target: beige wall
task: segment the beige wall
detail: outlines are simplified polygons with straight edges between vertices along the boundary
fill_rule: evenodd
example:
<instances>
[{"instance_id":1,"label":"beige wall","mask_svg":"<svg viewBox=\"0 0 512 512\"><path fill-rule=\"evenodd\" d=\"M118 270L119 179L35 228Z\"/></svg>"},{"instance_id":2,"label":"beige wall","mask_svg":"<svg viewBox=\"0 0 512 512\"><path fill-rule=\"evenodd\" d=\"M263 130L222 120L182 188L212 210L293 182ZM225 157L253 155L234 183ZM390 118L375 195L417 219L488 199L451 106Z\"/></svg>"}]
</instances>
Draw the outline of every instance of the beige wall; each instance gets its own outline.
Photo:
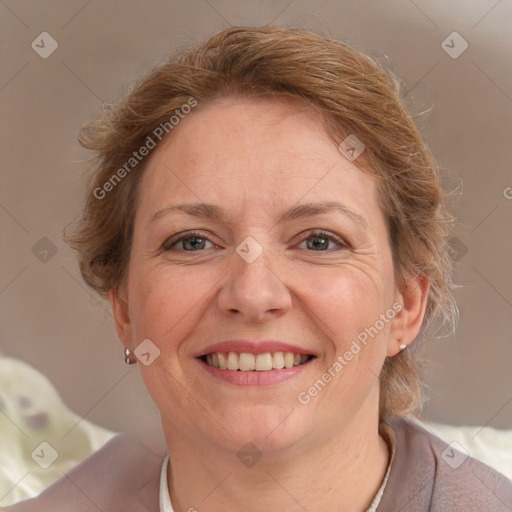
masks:
<instances>
[{"instance_id":1,"label":"beige wall","mask_svg":"<svg viewBox=\"0 0 512 512\"><path fill-rule=\"evenodd\" d=\"M76 129L91 116L100 102L117 98L122 83L126 85L177 45L208 35L230 24L257 24L274 20L280 24L299 25L326 32L386 61L405 81L418 112L434 106L429 115L417 119L445 171L447 185L463 190L457 246L461 249L458 296L461 318L457 335L428 344L431 417L440 421L512 427L512 238L511 234L512 200L505 197L504 190L512 185L512 60L512 2L460 1L425 0L343 1L280 1L190 0L108 1L6 0L0 4L1 55L0 90L2 177L0 192L0 222L2 237L0 276L0 350L7 355L23 359L47 374L74 411L110 428L121 429L128 422L156 421L157 415L140 382L137 369L125 367L107 306L82 285L71 251L61 242L61 231L78 213L83 196L86 153L75 142ZM455 30L470 44L462 55L454 60L442 49L441 42ZM58 42L58 49L44 60L30 45L45 30ZM52 48L46 39L42 53Z\"/></svg>"}]
</instances>

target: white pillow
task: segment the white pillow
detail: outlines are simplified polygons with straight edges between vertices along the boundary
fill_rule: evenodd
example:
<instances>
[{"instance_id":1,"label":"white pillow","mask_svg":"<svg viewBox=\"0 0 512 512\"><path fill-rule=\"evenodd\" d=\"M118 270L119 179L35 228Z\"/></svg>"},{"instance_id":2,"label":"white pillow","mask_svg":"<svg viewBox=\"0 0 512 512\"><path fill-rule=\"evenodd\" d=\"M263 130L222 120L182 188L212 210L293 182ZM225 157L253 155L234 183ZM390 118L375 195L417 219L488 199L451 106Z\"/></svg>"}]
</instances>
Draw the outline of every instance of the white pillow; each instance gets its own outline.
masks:
<instances>
[{"instance_id":1,"label":"white pillow","mask_svg":"<svg viewBox=\"0 0 512 512\"><path fill-rule=\"evenodd\" d=\"M432 422L420 423L433 433L448 443L453 443L452 447L481 461L505 475L512 480L512 430L508 429L498 429L490 427L472 426L455 426Z\"/></svg>"},{"instance_id":2,"label":"white pillow","mask_svg":"<svg viewBox=\"0 0 512 512\"><path fill-rule=\"evenodd\" d=\"M42 374L27 364L15 359L0 357L0 507L9 505L38 494L59 477L108 441L114 433L90 423L68 409L49 380Z\"/></svg>"}]
</instances>

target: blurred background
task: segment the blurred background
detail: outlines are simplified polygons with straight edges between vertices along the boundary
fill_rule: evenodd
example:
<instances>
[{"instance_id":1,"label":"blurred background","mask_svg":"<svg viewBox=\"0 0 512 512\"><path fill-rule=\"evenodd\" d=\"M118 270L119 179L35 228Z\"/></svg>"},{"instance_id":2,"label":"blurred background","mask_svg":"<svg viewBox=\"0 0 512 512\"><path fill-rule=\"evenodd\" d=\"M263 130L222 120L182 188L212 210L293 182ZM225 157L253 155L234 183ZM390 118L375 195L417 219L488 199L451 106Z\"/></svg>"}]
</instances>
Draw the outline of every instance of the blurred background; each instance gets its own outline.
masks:
<instances>
[{"instance_id":1,"label":"blurred background","mask_svg":"<svg viewBox=\"0 0 512 512\"><path fill-rule=\"evenodd\" d=\"M426 342L430 399L426 416L437 422L512 428L512 143L512 0L360 0L356 1L116 0L0 0L0 101L2 172L0 195L1 258L0 265L0 353L23 360L48 376L68 406L80 417L113 430L124 430L127 425L158 422L158 414L143 387L137 367L125 367L108 306L82 283L72 251L62 241L62 230L78 215L83 198L88 154L77 145L76 132L103 102L116 100L137 76L153 67L169 52L205 38L230 25L274 24L305 27L348 43L378 59L402 78L408 103L417 115L417 123L441 164L445 186L459 199L457 231L452 241L459 265L456 276L460 323L455 335Z\"/></svg>"}]
</instances>

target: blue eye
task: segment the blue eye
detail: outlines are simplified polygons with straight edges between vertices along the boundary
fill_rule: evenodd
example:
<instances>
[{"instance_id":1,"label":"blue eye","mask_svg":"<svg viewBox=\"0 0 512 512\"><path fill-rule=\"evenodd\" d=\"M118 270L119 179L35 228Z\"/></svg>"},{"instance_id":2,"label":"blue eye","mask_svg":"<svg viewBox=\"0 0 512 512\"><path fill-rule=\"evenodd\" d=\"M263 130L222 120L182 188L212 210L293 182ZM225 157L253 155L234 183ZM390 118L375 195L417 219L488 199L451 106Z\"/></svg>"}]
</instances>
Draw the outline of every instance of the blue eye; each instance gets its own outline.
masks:
<instances>
[{"instance_id":1,"label":"blue eye","mask_svg":"<svg viewBox=\"0 0 512 512\"><path fill-rule=\"evenodd\" d=\"M302 243L306 242L306 248L318 252L327 252L333 249L329 249L329 245L333 242L341 248L348 248L348 245L342 240L338 237L330 233L322 231L312 231L308 235Z\"/></svg>"},{"instance_id":2,"label":"blue eye","mask_svg":"<svg viewBox=\"0 0 512 512\"><path fill-rule=\"evenodd\" d=\"M213 246L212 242L203 234L199 232L189 232L183 234L177 238L172 238L166 241L162 247L162 251L199 252L211 248L206 245L209 243ZM306 249L317 252L329 252L336 249L329 246L334 243L341 249L349 247L343 240L329 232L321 231L311 231L301 244L306 243Z\"/></svg>"},{"instance_id":3,"label":"blue eye","mask_svg":"<svg viewBox=\"0 0 512 512\"><path fill-rule=\"evenodd\" d=\"M175 250L189 252L196 252L206 248L205 246L209 241L202 233L196 232L190 232L184 234L177 239L171 239L165 242L162 248L165 251Z\"/></svg>"}]
</instances>

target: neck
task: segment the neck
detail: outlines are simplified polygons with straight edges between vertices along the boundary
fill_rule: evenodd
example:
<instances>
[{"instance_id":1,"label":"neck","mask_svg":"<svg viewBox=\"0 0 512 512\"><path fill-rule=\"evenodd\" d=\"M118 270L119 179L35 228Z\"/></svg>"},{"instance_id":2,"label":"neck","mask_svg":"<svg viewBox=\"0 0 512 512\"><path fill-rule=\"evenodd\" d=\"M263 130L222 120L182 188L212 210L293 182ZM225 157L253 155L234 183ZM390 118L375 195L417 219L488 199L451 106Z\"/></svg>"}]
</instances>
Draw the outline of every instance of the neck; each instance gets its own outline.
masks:
<instances>
[{"instance_id":1,"label":"neck","mask_svg":"<svg viewBox=\"0 0 512 512\"><path fill-rule=\"evenodd\" d=\"M188 512L196 509L211 512L234 510L277 512L284 510L295 512L310 510L361 512L369 507L382 482L389 460L389 454L386 442L378 435L378 417L371 422L352 421L335 432L324 432L318 442L300 443L284 450L265 452L261 460L252 467L244 467L233 452L210 446L205 446L166 432L170 456L168 481L174 512Z\"/></svg>"}]
</instances>

